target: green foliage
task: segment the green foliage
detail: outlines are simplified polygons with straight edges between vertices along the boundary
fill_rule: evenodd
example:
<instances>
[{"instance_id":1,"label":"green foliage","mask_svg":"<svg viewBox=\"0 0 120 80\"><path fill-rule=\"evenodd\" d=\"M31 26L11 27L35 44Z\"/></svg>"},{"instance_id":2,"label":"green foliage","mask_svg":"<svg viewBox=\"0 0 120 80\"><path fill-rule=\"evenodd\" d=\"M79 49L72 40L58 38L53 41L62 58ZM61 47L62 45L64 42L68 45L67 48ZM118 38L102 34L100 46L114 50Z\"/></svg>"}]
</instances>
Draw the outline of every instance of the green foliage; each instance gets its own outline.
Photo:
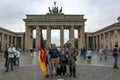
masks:
<instances>
[{"instance_id":1,"label":"green foliage","mask_svg":"<svg viewBox=\"0 0 120 80\"><path fill-rule=\"evenodd\" d=\"M33 38L33 48L36 48L36 38ZM47 41L46 40L42 40L44 41L44 45L46 45Z\"/></svg>"},{"instance_id":2,"label":"green foliage","mask_svg":"<svg viewBox=\"0 0 120 80\"><path fill-rule=\"evenodd\" d=\"M74 45L77 49L78 47L78 38L75 38L74 41Z\"/></svg>"},{"instance_id":3,"label":"green foliage","mask_svg":"<svg viewBox=\"0 0 120 80\"><path fill-rule=\"evenodd\" d=\"M47 40L42 40L44 41L44 45L46 45L47 44Z\"/></svg>"},{"instance_id":4,"label":"green foliage","mask_svg":"<svg viewBox=\"0 0 120 80\"><path fill-rule=\"evenodd\" d=\"M78 38L74 38L74 45L77 49L78 47ZM67 47L67 42L68 44L69 40L63 45L66 47Z\"/></svg>"}]
</instances>

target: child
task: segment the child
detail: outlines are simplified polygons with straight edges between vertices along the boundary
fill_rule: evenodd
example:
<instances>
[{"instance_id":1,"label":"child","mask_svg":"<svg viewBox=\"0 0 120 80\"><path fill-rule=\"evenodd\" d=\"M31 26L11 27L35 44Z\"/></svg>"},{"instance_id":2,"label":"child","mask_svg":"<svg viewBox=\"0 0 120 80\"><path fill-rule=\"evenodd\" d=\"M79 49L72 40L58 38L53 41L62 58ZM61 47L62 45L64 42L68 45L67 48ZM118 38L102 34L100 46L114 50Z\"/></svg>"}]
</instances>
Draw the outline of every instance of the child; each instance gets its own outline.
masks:
<instances>
[{"instance_id":1,"label":"child","mask_svg":"<svg viewBox=\"0 0 120 80\"><path fill-rule=\"evenodd\" d=\"M90 62L92 57L92 52L90 48L87 50L87 61Z\"/></svg>"},{"instance_id":2,"label":"child","mask_svg":"<svg viewBox=\"0 0 120 80\"><path fill-rule=\"evenodd\" d=\"M34 54L34 49L32 47L30 50L30 55L33 56Z\"/></svg>"},{"instance_id":3,"label":"child","mask_svg":"<svg viewBox=\"0 0 120 80\"><path fill-rule=\"evenodd\" d=\"M17 49L16 56L16 65L19 66L19 62L20 56L21 53L19 49Z\"/></svg>"},{"instance_id":4,"label":"child","mask_svg":"<svg viewBox=\"0 0 120 80\"><path fill-rule=\"evenodd\" d=\"M103 49L101 47L99 50L100 60L102 60Z\"/></svg>"}]
</instances>

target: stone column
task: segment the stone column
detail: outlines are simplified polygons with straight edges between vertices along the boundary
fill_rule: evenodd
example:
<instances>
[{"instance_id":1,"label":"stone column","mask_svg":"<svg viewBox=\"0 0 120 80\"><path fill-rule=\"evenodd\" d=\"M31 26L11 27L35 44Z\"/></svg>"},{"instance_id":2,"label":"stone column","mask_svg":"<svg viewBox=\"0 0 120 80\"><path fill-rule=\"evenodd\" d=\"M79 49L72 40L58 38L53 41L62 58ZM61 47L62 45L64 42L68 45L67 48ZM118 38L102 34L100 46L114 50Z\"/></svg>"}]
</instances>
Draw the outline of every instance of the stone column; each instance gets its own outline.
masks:
<instances>
[{"instance_id":1,"label":"stone column","mask_svg":"<svg viewBox=\"0 0 120 80\"><path fill-rule=\"evenodd\" d=\"M60 28L60 46L64 46L64 27L62 25Z\"/></svg>"},{"instance_id":2,"label":"stone column","mask_svg":"<svg viewBox=\"0 0 120 80\"><path fill-rule=\"evenodd\" d=\"M119 41L118 40L118 31L116 30L114 30L114 46L116 43L117 45Z\"/></svg>"},{"instance_id":3,"label":"stone column","mask_svg":"<svg viewBox=\"0 0 120 80\"><path fill-rule=\"evenodd\" d=\"M78 29L78 49L79 49L83 48L81 46L81 37L80 30L80 26Z\"/></svg>"},{"instance_id":4,"label":"stone column","mask_svg":"<svg viewBox=\"0 0 120 80\"><path fill-rule=\"evenodd\" d=\"M84 30L84 26L82 26L81 29L80 33L81 35L81 42L82 40L81 44L82 42L82 47L86 47L85 44L85 35Z\"/></svg>"},{"instance_id":5,"label":"stone column","mask_svg":"<svg viewBox=\"0 0 120 80\"><path fill-rule=\"evenodd\" d=\"M7 33L7 46L10 45L9 42L9 35Z\"/></svg>"},{"instance_id":6,"label":"stone column","mask_svg":"<svg viewBox=\"0 0 120 80\"><path fill-rule=\"evenodd\" d=\"M26 26L25 39L25 50L29 50L30 48L30 30L29 26Z\"/></svg>"},{"instance_id":7,"label":"stone column","mask_svg":"<svg viewBox=\"0 0 120 80\"><path fill-rule=\"evenodd\" d=\"M7 46L7 35L5 33L4 37L4 41L5 39L4 43L5 47L4 45L5 49Z\"/></svg>"},{"instance_id":8,"label":"stone column","mask_svg":"<svg viewBox=\"0 0 120 80\"><path fill-rule=\"evenodd\" d=\"M47 26L47 43L50 47L51 43L51 30L50 26Z\"/></svg>"},{"instance_id":9,"label":"stone column","mask_svg":"<svg viewBox=\"0 0 120 80\"><path fill-rule=\"evenodd\" d=\"M106 44L105 37L105 33L103 33L103 50L105 48Z\"/></svg>"},{"instance_id":10,"label":"stone column","mask_svg":"<svg viewBox=\"0 0 120 80\"><path fill-rule=\"evenodd\" d=\"M33 48L33 30L34 29L30 28L30 48Z\"/></svg>"},{"instance_id":11,"label":"stone column","mask_svg":"<svg viewBox=\"0 0 120 80\"><path fill-rule=\"evenodd\" d=\"M13 36L11 34L11 44L15 45L13 43Z\"/></svg>"},{"instance_id":12,"label":"stone column","mask_svg":"<svg viewBox=\"0 0 120 80\"><path fill-rule=\"evenodd\" d=\"M87 49L90 48L89 45L89 36L87 36Z\"/></svg>"},{"instance_id":13,"label":"stone column","mask_svg":"<svg viewBox=\"0 0 120 80\"><path fill-rule=\"evenodd\" d=\"M21 36L21 49L23 52L23 36Z\"/></svg>"},{"instance_id":14,"label":"stone column","mask_svg":"<svg viewBox=\"0 0 120 80\"><path fill-rule=\"evenodd\" d=\"M38 52L40 43L40 38L42 31L42 30L40 26L36 26L36 49Z\"/></svg>"},{"instance_id":15,"label":"stone column","mask_svg":"<svg viewBox=\"0 0 120 80\"><path fill-rule=\"evenodd\" d=\"M110 32L108 32L108 41L107 39L108 43L107 46L108 44L108 50L112 50L112 44L110 36Z\"/></svg>"},{"instance_id":16,"label":"stone column","mask_svg":"<svg viewBox=\"0 0 120 80\"><path fill-rule=\"evenodd\" d=\"M74 28L73 24L70 28L69 33L69 40L73 46L74 44Z\"/></svg>"},{"instance_id":17,"label":"stone column","mask_svg":"<svg viewBox=\"0 0 120 80\"><path fill-rule=\"evenodd\" d=\"M96 34L96 47L98 50L98 36Z\"/></svg>"},{"instance_id":18,"label":"stone column","mask_svg":"<svg viewBox=\"0 0 120 80\"><path fill-rule=\"evenodd\" d=\"M99 43L100 49L102 47L101 44L101 33L99 36Z\"/></svg>"},{"instance_id":19,"label":"stone column","mask_svg":"<svg viewBox=\"0 0 120 80\"><path fill-rule=\"evenodd\" d=\"M93 51L95 48L95 37L93 35Z\"/></svg>"},{"instance_id":20,"label":"stone column","mask_svg":"<svg viewBox=\"0 0 120 80\"><path fill-rule=\"evenodd\" d=\"M16 41L14 41L15 43L14 42L15 46L16 47L17 47L16 36L14 40Z\"/></svg>"},{"instance_id":21,"label":"stone column","mask_svg":"<svg viewBox=\"0 0 120 80\"><path fill-rule=\"evenodd\" d=\"M6 34L2 33L2 38L1 45L2 43L1 48L1 50L4 51L5 49L5 35Z\"/></svg>"},{"instance_id":22,"label":"stone column","mask_svg":"<svg viewBox=\"0 0 120 80\"><path fill-rule=\"evenodd\" d=\"M120 46L120 30L118 30L118 46Z\"/></svg>"}]
</instances>

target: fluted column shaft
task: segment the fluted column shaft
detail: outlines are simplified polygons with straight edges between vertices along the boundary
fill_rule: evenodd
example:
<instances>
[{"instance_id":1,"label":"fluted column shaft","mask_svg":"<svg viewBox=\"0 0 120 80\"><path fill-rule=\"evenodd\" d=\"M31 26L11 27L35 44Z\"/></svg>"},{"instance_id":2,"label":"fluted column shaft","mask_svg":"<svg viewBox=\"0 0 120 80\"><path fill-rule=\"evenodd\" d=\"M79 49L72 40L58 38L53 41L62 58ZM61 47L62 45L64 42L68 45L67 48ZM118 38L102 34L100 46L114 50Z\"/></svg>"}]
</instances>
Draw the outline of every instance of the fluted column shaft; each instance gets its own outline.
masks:
<instances>
[{"instance_id":1,"label":"fluted column shaft","mask_svg":"<svg viewBox=\"0 0 120 80\"><path fill-rule=\"evenodd\" d=\"M96 47L98 50L98 36L96 34Z\"/></svg>"},{"instance_id":2,"label":"fluted column shaft","mask_svg":"<svg viewBox=\"0 0 120 80\"><path fill-rule=\"evenodd\" d=\"M60 28L60 46L64 46L64 27L62 25Z\"/></svg>"},{"instance_id":3,"label":"fluted column shaft","mask_svg":"<svg viewBox=\"0 0 120 80\"><path fill-rule=\"evenodd\" d=\"M50 26L47 26L47 43L50 47L51 43L51 30Z\"/></svg>"},{"instance_id":4,"label":"fluted column shaft","mask_svg":"<svg viewBox=\"0 0 120 80\"><path fill-rule=\"evenodd\" d=\"M72 45L74 45L74 27L73 24L70 28L69 33L69 39Z\"/></svg>"},{"instance_id":5,"label":"fluted column shaft","mask_svg":"<svg viewBox=\"0 0 120 80\"><path fill-rule=\"evenodd\" d=\"M80 30L80 26L78 29L78 49L79 49L83 48L81 46L81 37Z\"/></svg>"},{"instance_id":6,"label":"fluted column shaft","mask_svg":"<svg viewBox=\"0 0 120 80\"><path fill-rule=\"evenodd\" d=\"M103 50L105 48L106 44L105 37L105 33L103 33Z\"/></svg>"},{"instance_id":7,"label":"fluted column shaft","mask_svg":"<svg viewBox=\"0 0 120 80\"><path fill-rule=\"evenodd\" d=\"M29 26L26 26L25 39L25 50L29 50L30 48L30 30Z\"/></svg>"},{"instance_id":8,"label":"fluted column shaft","mask_svg":"<svg viewBox=\"0 0 120 80\"><path fill-rule=\"evenodd\" d=\"M101 48L102 47L101 44L101 33L99 36L99 47Z\"/></svg>"},{"instance_id":9,"label":"fluted column shaft","mask_svg":"<svg viewBox=\"0 0 120 80\"><path fill-rule=\"evenodd\" d=\"M1 50L4 51L5 49L5 35L6 34L2 33L2 40L1 45L2 43L1 48Z\"/></svg>"},{"instance_id":10,"label":"fluted column shaft","mask_svg":"<svg viewBox=\"0 0 120 80\"><path fill-rule=\"evenodd\" d=\"M40 42L41 36L40 38L42 31L42 30L40 26L36 26L36 50L40 49L39 48Z\"/></svg>"}]
</instances>

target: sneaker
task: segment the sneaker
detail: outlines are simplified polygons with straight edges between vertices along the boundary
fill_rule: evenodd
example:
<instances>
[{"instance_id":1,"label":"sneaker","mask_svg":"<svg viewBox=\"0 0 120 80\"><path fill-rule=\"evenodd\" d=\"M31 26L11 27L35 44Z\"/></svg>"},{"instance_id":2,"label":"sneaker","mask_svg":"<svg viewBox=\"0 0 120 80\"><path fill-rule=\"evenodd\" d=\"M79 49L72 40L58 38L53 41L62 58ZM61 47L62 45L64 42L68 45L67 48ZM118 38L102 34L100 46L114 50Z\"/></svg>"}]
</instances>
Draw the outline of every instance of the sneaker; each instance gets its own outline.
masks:
<instances>
[{"instance_id":1,"label":"sneaker","mask_svg":"<svg viewBox=\"0 0 120 80\"><path fill-rule=\"evenodd\" d=\"M74 78L76 78L76 75L73 75Z\"/></svg>"},{"instance_id":2,"label":"sneaker","mask_svg":"<svg viewBox=\"0 0 120 80\"><path fill-rule=\"evenodd\" d=\"M115 67L115 69L119 69L119 67Z\"/></svg>"},{"instance_id":3,"label":"sneaker","mask_svg":"<svg viewBox=\"0 0 120 80\"><path fill-rule=\"evenodd\" d=\"M119 69L119 67L113 66L113 68L118 69Z\"/></svg>"},{"instance_id":4,"label":"sneaker","mask_svg":"<svg viewBox=\"0 0 120 80\"><path fill-rule=\"evenodd\" d=\"M50 76L48 74L44 76L47 78Z\"/></svg>"},{"instance_id":5,"label":"sneaker","mask_svg":"<svg viewBox=\"0 0 120 80\"><path fill-rule=\"evenodd\" d=\"M54 76L52 74L49 76Z\"/></svg>"},{"instance_id":6,"label":"sneaker","mask_svg":"<svg viewBox=\"0 0 120 80\"><path fill-rule=\"evenodd\" d=\"M6 72L8 72L8 70L3 71Z\"/></svg>"},{"instance_id":7,"label":"sneaker","mask_svg":"<svg viewBox=\"0 0 120 80\"><path fill-rule=\"evenodd\" d=\"M12 68L11 71L14 71Z\"/></svg>"},{"instance_id":8,"label":"sneaker","mask_svg":"<svg viewBox=\"0 0 120 80\"><path fill-rule=\"evenodd\" d=\"M54 75L57 76L57 74Z\"/></svg>"},{"instance_id":9,"label":"sneaker","mask_svg":"<svg viewBox=\"0 0 120 80\"><path fill-rule=\"evenodd\" d=\"M68 76L71 77L73 75L71 74Z\"/></svg>"}]
</instances>

